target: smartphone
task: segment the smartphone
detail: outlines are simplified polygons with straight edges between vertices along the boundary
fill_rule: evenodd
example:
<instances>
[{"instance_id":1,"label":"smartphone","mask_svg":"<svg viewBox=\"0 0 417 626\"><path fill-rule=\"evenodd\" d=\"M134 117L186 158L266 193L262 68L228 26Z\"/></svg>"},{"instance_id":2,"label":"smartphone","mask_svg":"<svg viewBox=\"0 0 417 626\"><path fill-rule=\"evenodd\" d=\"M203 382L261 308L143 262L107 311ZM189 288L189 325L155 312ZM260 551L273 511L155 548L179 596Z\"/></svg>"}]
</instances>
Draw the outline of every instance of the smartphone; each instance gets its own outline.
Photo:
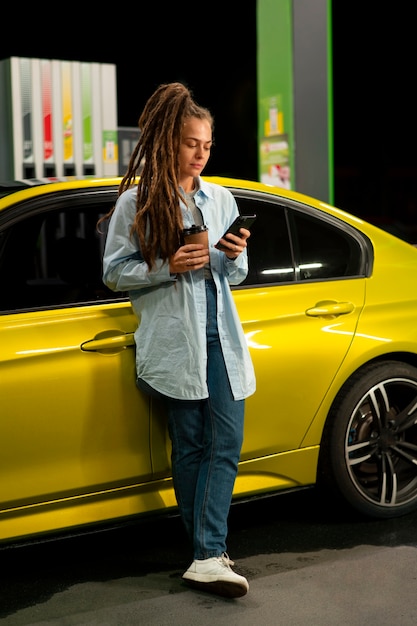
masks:
<instances>
[{"instance_id":1,"label":"smartphone","mask_svg":"<svg viewBox=\"0 0 417 626\"><path fill-rule=\"evenodd\" d=\"M223 239L229 233L237 236L241 236L240 232L240 228L244 228L250 230L250 228L256 219L257 215L253 214L251 215L239 215L229 227L222 237ZM214 246L220 250L228 249L219 242Z\"/></svg>"}]
</instances>

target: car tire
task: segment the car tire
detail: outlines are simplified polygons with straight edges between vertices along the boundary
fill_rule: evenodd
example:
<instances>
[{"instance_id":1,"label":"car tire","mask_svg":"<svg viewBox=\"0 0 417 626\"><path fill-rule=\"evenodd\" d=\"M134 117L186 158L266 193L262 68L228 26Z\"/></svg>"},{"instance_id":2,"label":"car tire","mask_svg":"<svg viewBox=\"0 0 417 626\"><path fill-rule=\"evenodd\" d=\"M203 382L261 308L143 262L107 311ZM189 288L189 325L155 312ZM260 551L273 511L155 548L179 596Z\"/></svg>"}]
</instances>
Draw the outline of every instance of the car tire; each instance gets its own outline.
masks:
<instances>
[{"instance_id":1,"label":"car tire","mask_svg":"<svg viewBox=\"0 0 417 626\"><path fill-rule=\"evenodd\" d=\"M352 507L364 515L376 518L391 518L401 516L417 509L417 368L397 360L372 363L357 371L346 383L340 391L329 413L322 439L319 462L318 485L330 487Z\"/></svg>"}]
</instances>

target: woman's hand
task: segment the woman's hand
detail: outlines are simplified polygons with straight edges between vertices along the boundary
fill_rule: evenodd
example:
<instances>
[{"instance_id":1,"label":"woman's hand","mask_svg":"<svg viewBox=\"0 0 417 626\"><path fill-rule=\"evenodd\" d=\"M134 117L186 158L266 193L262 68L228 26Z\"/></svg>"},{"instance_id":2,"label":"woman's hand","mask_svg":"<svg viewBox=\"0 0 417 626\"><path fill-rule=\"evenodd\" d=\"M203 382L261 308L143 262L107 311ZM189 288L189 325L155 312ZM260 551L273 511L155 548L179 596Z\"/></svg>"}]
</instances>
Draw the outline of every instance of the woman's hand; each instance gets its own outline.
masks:
<instances>
[{"instance_id":1,"label":"woman's hand","mask_svg":"<svg viewBox=\"0 0 417 626\"><path fill-rule=\"evenodd\" d=\"M250 236L250 231L244 228L240 228L239 231L241 233L241 237L228 233L227 238L223 238L219 241L228 249L223 251L229 259L236 259L247 246L246 241Z\"/></svg>"},{"instance_id":2,"label":"woman's hand","mask_svg":"<svg viewBox=\"0 0 417 626\"><path fill-rule=\"evenodd\" d=\"M176 274L203 268L209 261L209 253L208 248L206 248L201 244L187 244L180 247L170 259L169 266L171 274Z\"/></svg>"}]
</instances>

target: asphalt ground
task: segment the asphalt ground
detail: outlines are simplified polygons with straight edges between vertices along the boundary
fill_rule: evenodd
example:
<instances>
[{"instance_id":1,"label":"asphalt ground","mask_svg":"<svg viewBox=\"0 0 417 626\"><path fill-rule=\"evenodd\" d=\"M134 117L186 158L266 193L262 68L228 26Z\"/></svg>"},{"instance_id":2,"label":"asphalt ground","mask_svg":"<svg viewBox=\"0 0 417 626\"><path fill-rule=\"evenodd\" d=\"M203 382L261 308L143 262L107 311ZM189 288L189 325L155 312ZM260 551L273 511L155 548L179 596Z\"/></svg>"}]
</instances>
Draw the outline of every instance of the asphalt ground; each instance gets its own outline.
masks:
<instances>
[{"instance_id":1,"label":"asphalt ground","mask_svg":"<svg viewBox=\"0 0 417 626\"><path fill-rule=\"evenodd\" d=\"M415 626L417 622L417 514L387 521L363 520L316 507L314 496L305 493L232 508L230 524L229 547L237 571L247 577L250 585L249 593L240 599L226 599L189 589L180 577L189 563L188 545L178 518L140 524L86 536L0 551L0 623L10 626L32 625L123 626L221 625L235 626L364 626Z\"/></svg>"}]
</instances>

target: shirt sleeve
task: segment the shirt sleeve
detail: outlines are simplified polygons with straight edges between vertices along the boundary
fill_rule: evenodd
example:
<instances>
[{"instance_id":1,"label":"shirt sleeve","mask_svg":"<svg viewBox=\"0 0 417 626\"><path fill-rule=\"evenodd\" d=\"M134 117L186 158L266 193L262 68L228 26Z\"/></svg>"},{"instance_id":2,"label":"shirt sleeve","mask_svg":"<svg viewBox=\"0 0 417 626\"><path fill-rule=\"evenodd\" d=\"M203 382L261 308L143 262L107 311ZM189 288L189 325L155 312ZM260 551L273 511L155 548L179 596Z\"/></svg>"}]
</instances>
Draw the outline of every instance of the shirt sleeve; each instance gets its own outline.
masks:
<instances>
[{"instance_id":1,"label":"shirt sleeve","mask_svg":"<svg viewBox=\"0 0 417 626\"><path fill-rule=\"evenodd\" d=\"M131 228L136 212L135 195L126 190L119 198L110 220L103 257L103 282L114 291L130 291L155 285L165 282L175 281L176 277L170 274L169 263L157 259L154 267L151 272L142 256L137 236L131 233Z\"/></svg>"}]
</instances>

